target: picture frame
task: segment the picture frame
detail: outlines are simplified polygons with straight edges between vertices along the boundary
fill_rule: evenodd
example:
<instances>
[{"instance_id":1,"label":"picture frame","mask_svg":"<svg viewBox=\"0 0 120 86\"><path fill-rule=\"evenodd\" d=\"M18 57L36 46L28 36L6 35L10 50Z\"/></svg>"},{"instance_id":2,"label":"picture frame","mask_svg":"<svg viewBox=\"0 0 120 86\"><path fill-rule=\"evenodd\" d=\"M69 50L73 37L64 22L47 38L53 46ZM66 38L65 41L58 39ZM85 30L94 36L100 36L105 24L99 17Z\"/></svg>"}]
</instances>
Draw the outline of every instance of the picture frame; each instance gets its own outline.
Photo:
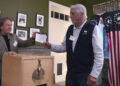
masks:
<instances>
[{"instance_id":1,"label":"picture frame","mask_svg":"<svg viewBox=\"0 0 120 86\"><path fill-rule=\"evenodd\" d=\"M16 34L18 37L19 38L22 40L27 40L27 31L25 30L16 29Z\"/></svg>"},{"instance_id":2,"label":"picture frame","mask_svg":"<svg viewBox=\"0 0 120 86\"><path fill-rule=\"evenodd\" d=\"M17 26L24 27L26 27L27 21L27 14L19 13L18 12L17 18L18 16L17 21Z\"/></svg>"},{"instance_id":3,"label":"picture frame","mask_svg":"<svg viewBox=\"0 0 120 86\"><path fill-rule=\"evenodd\" d=\"M40 29L34 28L30 28L30 38L31 38L34 32L40 32Z\"/></svg>"},{"instance_id":4,"label":"picture frame","mask_svg":"<svg viewBox=\"0 0 120 86\"><path fill-rule=\"evenodd\" d=\"M38 14L37 13L36 22L36 26L44 27L44 15Z\"/></svg>"},{"instance_id":5,"label":"picture frame","mask_svg":"<svg viewBox=\"0 0 120 86\"><path fill-rule=\"evenodd\" d=\"M11 32L13 35L14 31L14 21L12 21L12 26L10 34Z\"/></svg>"}]
</instances>

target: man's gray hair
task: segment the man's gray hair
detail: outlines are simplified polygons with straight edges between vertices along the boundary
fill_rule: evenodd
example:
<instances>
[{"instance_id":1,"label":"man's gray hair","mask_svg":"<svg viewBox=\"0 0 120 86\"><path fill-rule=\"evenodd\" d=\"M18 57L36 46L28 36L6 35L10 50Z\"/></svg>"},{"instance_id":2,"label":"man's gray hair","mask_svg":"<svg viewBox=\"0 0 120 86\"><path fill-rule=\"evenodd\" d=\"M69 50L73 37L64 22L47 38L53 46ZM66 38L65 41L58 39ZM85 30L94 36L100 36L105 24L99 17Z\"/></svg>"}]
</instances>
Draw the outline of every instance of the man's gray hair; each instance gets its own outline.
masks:
<instances>
[{"instance_id":1,"label":"man's gray hair","mask_svg":"<svg viewBox=\"0 0 120 86\"><path fill-rule=\"evenodd\" d=\"M87 14L86 7L84 5L80 4L74 4L76 5L71 5L70 8L72 8L76 10L76 12L80 14L80 13L84 13L84 18L87 19Z\"/></svg>"}]
</instances>

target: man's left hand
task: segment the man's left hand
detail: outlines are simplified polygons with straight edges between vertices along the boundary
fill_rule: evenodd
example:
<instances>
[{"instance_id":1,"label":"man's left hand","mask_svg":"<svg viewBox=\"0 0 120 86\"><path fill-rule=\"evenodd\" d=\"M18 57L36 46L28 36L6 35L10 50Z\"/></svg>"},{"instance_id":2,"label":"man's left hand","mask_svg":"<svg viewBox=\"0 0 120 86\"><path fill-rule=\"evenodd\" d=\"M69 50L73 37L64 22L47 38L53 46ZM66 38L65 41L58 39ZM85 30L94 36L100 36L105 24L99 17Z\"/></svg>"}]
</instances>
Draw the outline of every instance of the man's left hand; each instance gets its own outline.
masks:
<instances>
[{"instance_id":1,"label":"man's left hand","mask_svg":"<svg viewBox=\"0 0 120 86\"><path fill-rule=\"evenodd\" d=\"M90 75L88 76L87 85L90 86L98 86L96 85L97 79Z\"/></svg>"}]
</instances>

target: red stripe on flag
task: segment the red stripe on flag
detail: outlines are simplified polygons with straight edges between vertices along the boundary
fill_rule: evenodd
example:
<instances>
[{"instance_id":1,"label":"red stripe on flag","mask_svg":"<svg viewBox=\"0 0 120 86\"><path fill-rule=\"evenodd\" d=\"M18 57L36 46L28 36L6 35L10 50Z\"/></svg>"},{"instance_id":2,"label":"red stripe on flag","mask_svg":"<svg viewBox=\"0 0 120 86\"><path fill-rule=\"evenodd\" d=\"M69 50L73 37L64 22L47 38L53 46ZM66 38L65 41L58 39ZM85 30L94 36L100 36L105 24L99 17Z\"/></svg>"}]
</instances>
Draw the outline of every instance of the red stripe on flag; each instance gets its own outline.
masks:
<instances>
[{"instance_id":1,"label":"red stripe on flag","mask_svg":"<svg viewBox=\"0 0 120 86\"><path fill-rule=\"evenodd\" d=\"M112 77L111 76L112 74L110 70L111 70L111 61L110 60L112 59L109 59L108 70L108 78L109 86L112 84ZM109 49L109 58L111 58L110 49L110 42L108 43ZM110 33L107 33L108 40L110 40Z\"/></svg>"},{"instance_id":2,"label":"red stripe on flag","mask_svg":"<svg viewBox=\"0 0 120 86\"><path fill-rule=\"evenodd\" d=\"M116 32L119 34L117 34L118 40L118 61L119 67L118 65L119 71L119 86L120 86L120 31Z\"/></svg>"},{"instance_id":3,"label":"red stripe on flag","mask_svg":"<svg viewBox=\"0 0 120 86\"><path fill-rule=\"evenodd\" d=\"M110 86L115 86L114 71L113 66L113 61L112 56L113 58L112 47L112 35L111 37L112 34L110 32L109 38L110 36L109 41L110 41L109 46L110 56L109 60L110 59L109 61L111 62L108 62L112 64L109 66L109 71L111 71L111 74L110 75L112 80L111 81L113 82L110 82Z\"/></svg>"},{"instance_id":4,"label":"red stripe on flag","mask_svg":"<svg viewBox=\"0 0 120 86\"><path fill-rule=\"evenodd\" d=\"M115 78L116 80L115 76L114 72L115 74L114 64L114 60L113 62L114 58L113 45L113 34L114 33L110 32L110 44L111 48L110 46L111 56L111 63L112 67L111 65L112 72L112 76L113 84L112 82L113 86L116 86L115 83L116 85L115 80L116 82Z\"/></svg>"},{"instance_id":5,"label":"red stripe on flag","mask_svg":"<svg viewBox=\"0 0 120 86\"><path fill-rule=\"evenodd\" d=\"M108 72L109 76L109 82L110 86L113 84L112 74L112 70L111 72L112 68L111 58L112 54L111 56L111 49L110 51L111 47L111 42L110 41L111 41L110 37L111 39L110 34L109 32L107 35L109 39L109 56L110 56L109 59L109 66L108 70L109 74Z\"/></svg>"}]
</instances>

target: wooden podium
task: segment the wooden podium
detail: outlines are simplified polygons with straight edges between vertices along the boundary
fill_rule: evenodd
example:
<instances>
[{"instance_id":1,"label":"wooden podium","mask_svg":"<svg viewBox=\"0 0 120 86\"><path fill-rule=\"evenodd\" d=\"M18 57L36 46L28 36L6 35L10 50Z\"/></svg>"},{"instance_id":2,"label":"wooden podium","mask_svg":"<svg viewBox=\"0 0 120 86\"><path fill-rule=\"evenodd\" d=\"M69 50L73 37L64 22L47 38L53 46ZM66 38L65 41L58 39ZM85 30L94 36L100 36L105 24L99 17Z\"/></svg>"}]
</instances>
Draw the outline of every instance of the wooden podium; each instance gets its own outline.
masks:
<instances>
[{"instance_id":1,"label":"wooden podium","mask_svg":"<svg viewBox=\"0 0 120 86\"><path fill-rule=\"evenodd\" d=\"M51 56L45 56L29 54L24 54L10 55L4 54L3 58L2 69L2 86L53 86L53 70L54 64L53 57Z\"/></svg>"}]
</instances>

